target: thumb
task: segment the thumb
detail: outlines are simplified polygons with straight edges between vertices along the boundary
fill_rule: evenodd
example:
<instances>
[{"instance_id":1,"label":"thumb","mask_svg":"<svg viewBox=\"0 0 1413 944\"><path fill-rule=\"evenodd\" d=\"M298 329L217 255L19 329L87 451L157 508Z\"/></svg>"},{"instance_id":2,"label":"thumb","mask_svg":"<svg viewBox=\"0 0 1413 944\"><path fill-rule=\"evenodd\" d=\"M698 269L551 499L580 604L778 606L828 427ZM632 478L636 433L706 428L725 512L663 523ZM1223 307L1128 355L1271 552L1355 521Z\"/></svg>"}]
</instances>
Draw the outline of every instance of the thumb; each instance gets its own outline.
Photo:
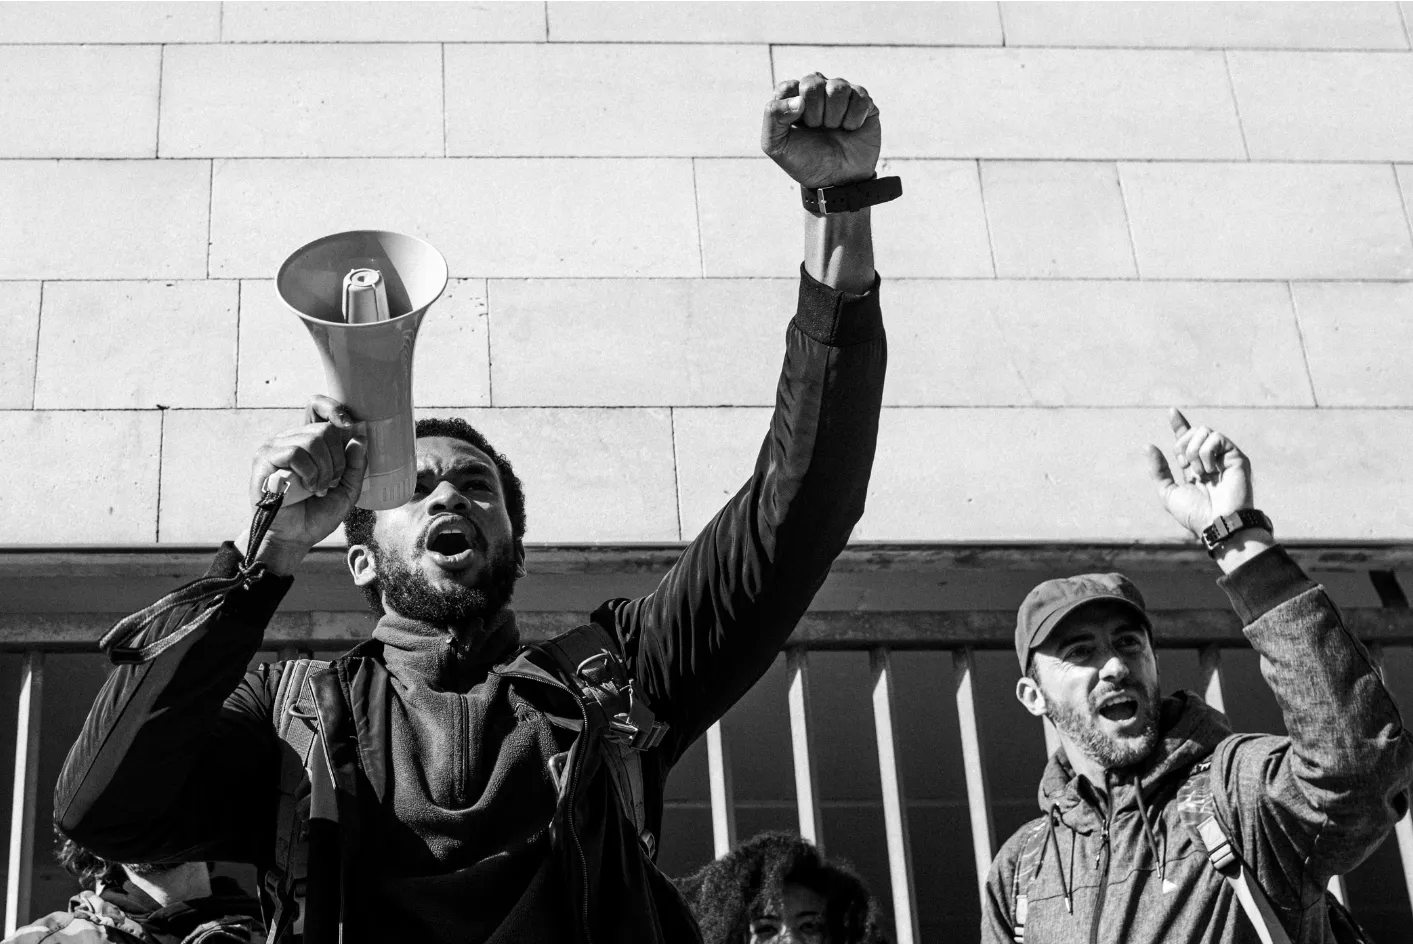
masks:
<instances>
[{"instance_id":1,"label":"thumb","mask_svg":"<svg viewBox=\"0 0 1413 944\"><path fill-rule=\"evenodd\" d=\"M356 502L361 492L368 461L366 442L356 435L350 439L344 448L345 470L340 482L334 489L346 495L350 503Z\"/></svg>"},{"instance_id":2,"label":"thumb","mask_svg":"<svg viewBox=\"0 0 1413 944\"><path fill-rule=\"evenodd\" d=\"M763 119L761 142L762 150L771 155L777 153L790 133L791 126L804 114L804 96L797 95L789 98L773 100L767 104Z\"/></svg>"},{"instance_id":3,"label":"thumb","mask_svg":"<svg viewBox=\"0 0 1413 944\"><path fill-rule=\"evenodd\" d=\"M1168 462L1162 451L1154 445L1149 444L1146 448L1150 477L1154 483L1160 496L1166 498L1167 493L1177 485Z\"/></svg>"}]
</instances>

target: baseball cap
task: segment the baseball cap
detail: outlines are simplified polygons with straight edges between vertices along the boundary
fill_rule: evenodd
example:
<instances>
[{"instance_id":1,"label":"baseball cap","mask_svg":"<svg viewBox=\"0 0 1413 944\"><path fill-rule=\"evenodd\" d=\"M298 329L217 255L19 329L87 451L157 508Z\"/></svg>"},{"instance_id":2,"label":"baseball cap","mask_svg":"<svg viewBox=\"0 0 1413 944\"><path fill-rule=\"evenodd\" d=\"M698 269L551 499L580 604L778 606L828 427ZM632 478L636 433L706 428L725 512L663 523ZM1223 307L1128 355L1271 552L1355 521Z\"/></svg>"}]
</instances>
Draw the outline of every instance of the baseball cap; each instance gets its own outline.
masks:
<instances>
[{"instance_id":1,"label":"baseball cap","mask_svg":"<svg viewBox=\"0 0 1413 944\"><path fill-rule=\"evenodd\" d=\"M1113 601L1130 608L1151 634L1151 624L1142 595L1132 581L1118 573L1088 574L1050 580L1040 584L1028 594L1018 611L1015 646L1022 672L1026 670L1031 653L1047 638L1066 616L1079 607L1097 601Z\"/></svg>"}]
</instances>

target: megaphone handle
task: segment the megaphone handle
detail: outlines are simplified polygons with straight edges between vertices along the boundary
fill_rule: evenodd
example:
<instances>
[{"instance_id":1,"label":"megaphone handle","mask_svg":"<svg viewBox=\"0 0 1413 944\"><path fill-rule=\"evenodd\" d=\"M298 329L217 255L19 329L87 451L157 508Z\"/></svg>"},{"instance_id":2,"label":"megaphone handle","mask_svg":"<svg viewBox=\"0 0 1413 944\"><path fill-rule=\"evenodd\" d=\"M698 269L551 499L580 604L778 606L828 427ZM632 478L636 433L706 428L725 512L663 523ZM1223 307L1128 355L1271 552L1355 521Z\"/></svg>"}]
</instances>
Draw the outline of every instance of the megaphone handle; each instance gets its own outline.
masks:
<instances>
[{"instance_id":1,"label":"megaphone handle","mask_svg":"<svg viewBox=\"0 0 1413 944\"><path fill-rule=\"evenodd\" d=\"M296 479L291 471L282 469L269 475L264 484L264 490L268 493L283 494L283 506L296 504L308 498L312 494Z\"/></svg>"}]
</instances>

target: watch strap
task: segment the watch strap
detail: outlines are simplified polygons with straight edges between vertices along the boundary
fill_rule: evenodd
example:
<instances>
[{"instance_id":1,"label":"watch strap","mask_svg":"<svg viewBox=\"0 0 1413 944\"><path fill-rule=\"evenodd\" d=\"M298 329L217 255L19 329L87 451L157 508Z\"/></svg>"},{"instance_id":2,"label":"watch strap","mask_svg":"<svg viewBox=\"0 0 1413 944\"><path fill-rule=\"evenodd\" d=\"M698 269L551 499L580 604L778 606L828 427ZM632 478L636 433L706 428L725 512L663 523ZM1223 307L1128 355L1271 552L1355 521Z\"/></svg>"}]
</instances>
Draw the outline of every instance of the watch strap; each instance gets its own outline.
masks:
<instances>
[{"instance_id":1,"label":"watch strap","mask_svg":"<svg viewBox=\"0 0 1413 944\"><path fill-rule=\"evenodd\" d=\"M1268 516L1256 509L1241 509L1231 514L1216 518L1213 523L1203 530L1200 537L1209 555L1213 555L1220 544L1238 532L1244 530L1258 528L1273 532L1273 526Z\"/></svg>"},{"instance_id":2,"label":"watch strap","mask_svg":"<svg viewBox=\"0 0 1413 944\"><path fill-rule=\"evenodd\" d=\"M900 176L889 176L822 188L801 188L801 196L804 207L813 213L826 214L849 212L897 199L903 193Z\"/></svg>"}]
</instances>

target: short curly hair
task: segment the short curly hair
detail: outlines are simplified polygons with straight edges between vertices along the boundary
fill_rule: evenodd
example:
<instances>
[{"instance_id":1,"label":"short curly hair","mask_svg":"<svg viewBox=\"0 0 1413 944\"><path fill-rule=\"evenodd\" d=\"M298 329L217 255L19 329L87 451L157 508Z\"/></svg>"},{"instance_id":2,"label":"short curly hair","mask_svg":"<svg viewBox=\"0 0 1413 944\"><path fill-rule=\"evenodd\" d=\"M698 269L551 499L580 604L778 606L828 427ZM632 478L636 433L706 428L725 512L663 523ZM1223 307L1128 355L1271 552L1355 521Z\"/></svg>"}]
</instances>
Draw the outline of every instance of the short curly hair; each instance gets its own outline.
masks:
<instances>
[{"instance_id":1,"label":"short curly hair","mask_svg":"<svg viewBox=\"0 0 1413 944\"><path fill-rule=\"evenodd\" d=\"M495 449L481 432L460 417L420 419L415 424L416 438L444 437L462 441L485 453L495 466L512 529L512 535L517 544L521 542L526 529L525 497L522 483L516 474L509 460ZM348 546L373 544L373 532L376 519L376 512L354 506L343 521ZM376 582L361 588L375 614L382 615L381 592Z\"/></svg>"},{"instance_id":2,"label":"short curly hair","mask_svg":"<svg viewBox=\"0 0 1413 944\"><path fill-rule=\"evenodd\" d=\"M827 903L825 919L831 944L886 944L887 938L880 926L879 908L860 876L846 861L825 859L811 842L791 833L764 832L738 845L736 849L695 873L675 881L699 923L705 944L739 944L750 939L750 921L773 904L782 900L786 883L802 885L822 895Z\"/></svg>"},{"instance_id":3,"label":"short curly hair","mask_svg":"<svg viewBox=\"0 0 1413 944\"><path fill-rule=\"evenodd\" d=\"M60 844L55 854L61 866L78 881L82 889L93 891L99 882L105 885L120 885L126 881L126 874L120 864L112 862L96 855L65 836L55 828L55 838Z\"/></svg>"}]
</instances>

